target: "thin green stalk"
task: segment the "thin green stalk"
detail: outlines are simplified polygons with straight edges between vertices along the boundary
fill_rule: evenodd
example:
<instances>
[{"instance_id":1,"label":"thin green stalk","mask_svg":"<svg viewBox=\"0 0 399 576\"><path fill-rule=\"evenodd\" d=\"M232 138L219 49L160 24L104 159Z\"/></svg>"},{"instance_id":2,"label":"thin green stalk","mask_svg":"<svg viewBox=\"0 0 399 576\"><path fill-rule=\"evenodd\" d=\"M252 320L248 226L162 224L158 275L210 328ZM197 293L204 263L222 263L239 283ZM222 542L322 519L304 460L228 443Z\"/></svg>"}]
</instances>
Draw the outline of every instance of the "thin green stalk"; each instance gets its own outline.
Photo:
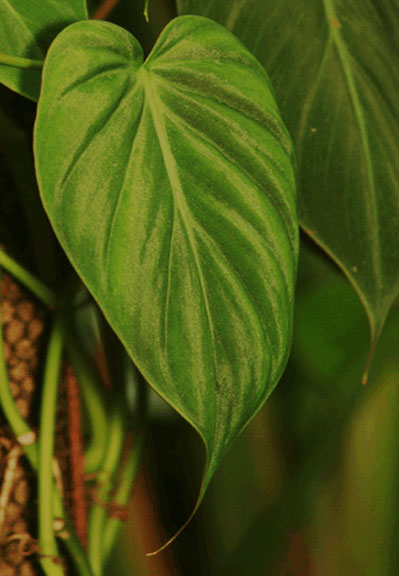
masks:
<instances>
[{"instance_id":1,"label":"thin green stalk","mask_svg":"<svg viewBox=\"0 0 399 576\"><path fill-rule=\"evenodd\" d=\"M141 464L144 450L146 431L146 424L148 408L148 385L135 368L135 377L137 388L137 400L135 430L133 433L133 443L122 471L120 481L113 500L114 503L119 506L127 506L129 501L134 483ZM112 549L123 523L119 518L110 518L107 523L105 530L103 542L104 556L104 565L105 565L111 553Z\"/></svg>"},{"instance_id":2,"label":"thin green stalk","mask_svg":"<svg viewBox=\"0 0 399 576\"><path fill-rule=\"evenodd\" d=\"M65 515L62 501L52 478L52 469L54 445L55 418L61 354L66 332L61 314L55 325L49 345L45 369L42 402L40 429L47 431L40 436L39 451L39 486L38 490L39 502L39 544L42 554L41 564L46 574L57 576L63 572L56 572L54 568L61 569L59 565L54 564L53 558L57 556L56 534L54 530L54 518L64 519L66 526L66 535L63 539L80 576L93 576L85 553L71 523ZM52 489L54 497L49 497Z\"/></svg>"},{"instance_id":3,"label":"thin green stalk","mask_svg":"<svg viewBox=\"0 0 399 576\"><path fill-rule=\"evenodd\" d=\"M74 530L73 526L69 520L69 519L64 516L67 536L63 540L64 543L74 564L76 570L76 574L80 576L94 576L88 561L87 555L81 543Z\"/></svg>"},{"instance_id":4,"label":"thin green stalk","mask_svg":"<svg viewBox=\"0 0 399 576\"><path fill-rule=\"evenodd\" d=\"M102 470L98 477L98 482L97 501L93 506L89 516L89 559L92 570L95 576L101 576L103 572L104 561L103 552L103 537L106 520L108 515L106 506L109 501L110 494L113 486L113 480L122 456L125 433L125 418L123 402L123 397L120 401L116 401L108 428L108 440Z\"/></svg>"},{"instance_id":5,"label":"thin green stalk","mask_svg":"<svg viewBox=\"0 0 399 576\"><path fill-rule=\"evenodd\" d=\"M8 54L0 53L0 65L4 65L12 67L27 69L41 69L43 66L43 60L36 60L14 56Z\"/></svg>"},{"instance_id":6,"label":"thin green stalk","mask_svg":"<svg viewBox=\"0 0 399 576\"><path fill-rule=\"evenodd\" d=\"M148 23L150 22L149 11L149 0L145 0L145 2L143 14L146 22Z\"/></svg>"},{"instance_id":7,"label":"thin green stalk","mask_svg":"<svg viewBox=\"0 0 399 576\"><path fill-rule=\"evenodd\" d=\"M29 290L46 306L50 308L54 308L57 307L58 299L56 295L45 285L38 279L7 254L4 250L0 249L0 267L7 271Z\"/></svg>"},{"instance_id":8,"label":"thin green stalk","mask_svg":"<svg viewBox=\"0 0 399 576\"><path fill-rule=\"evenodd\" d=\"M113 500L114 505L123 507L128 505L132 490L135 481L142 462L143 449L144 445L144 435L143 431L135 437L134 444L128 456L121 474L121 479ZM110 518L107 523L104 535L103 545L104 566L109 557L119 532L124 522L117 518Z\"/></svg>"},{"instance_id":9,"label":"thin green stalk","mask_svg":"<svg viewBox=\"0 0 399 576\"><path fill-rule=\"evenodd\" d=\"M63 346L63 334L58 317L54 325L50 338L44 372L40 420L38 490L38 514L40 561L42 568L47 576L64 576L64 571L60 562L54 529L54 521L55 517L53 505L53 463L54 451L56 410L58 387L61 366Z\"/></svg>"},{"instance_id":10,"label":"thin green stalk","mask_svg":"<svg viewBox=\"0 0 399 576\"><path fill-rule=\"evenodd\" d=\"M4 347L2 325L1 306L0 309L0 402L3 412L9 423L17 439L21 437L29 439L32 433L29 427L21 416L15 404L9 385L7 369L4 353ZM0 287L1 285L1 270L0 272Z\"/></svg>"}]
</instances>

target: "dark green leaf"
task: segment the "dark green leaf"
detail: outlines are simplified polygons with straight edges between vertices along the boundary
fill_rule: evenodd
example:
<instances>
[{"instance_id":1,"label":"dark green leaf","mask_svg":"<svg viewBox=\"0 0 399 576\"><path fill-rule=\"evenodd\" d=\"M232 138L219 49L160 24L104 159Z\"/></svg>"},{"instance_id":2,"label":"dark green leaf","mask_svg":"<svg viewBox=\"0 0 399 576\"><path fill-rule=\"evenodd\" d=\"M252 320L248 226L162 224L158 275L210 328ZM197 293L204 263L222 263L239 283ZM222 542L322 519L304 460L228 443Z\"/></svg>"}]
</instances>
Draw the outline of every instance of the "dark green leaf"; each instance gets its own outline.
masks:
<instances>
[{"instance_id":1,"label":"dark green leaf","mask_svg":"<svg viewBox=\"0 0 399 576\"><path fill-rule=\"evenodd\" d=\"M35 60L43 60L50 44L57 34L70 23L87 18L86 0L0 0L0 53ZM41 71L17 68L0 64L0 82L15 91L33 100L37 100L39 96Z\"/></svg>"},{"instance_id":2,"label":"dark green leaf","mask_svg":"<svg viewBox=\"0 0 399 576\"><path fill-rule=\"evenodd\" d=\"M373 340L378 337L389 309L399 290L399 127L398 102L399 98L398 71L398 9L390 0L357 2L342 0L297 1L279 0L178 0L181 13L198 13L215 19L237 34L262 63L271 77L283 118L292 134L296 148L298 165L300 222L305 230L339 264L358 292L369 316Z\"/></svg>"},{"instance_id":3,"label":"dark green leaf","mask_svg":"<svg viewBox=\"0 0 399 576\"><path fill-rule=\"evenodd\" d=\"M269 395L284 369L290 345L297 250L297 230L291 141L282 123L264 69L233 35L209 19L187 16L173 21L164 31L144 65L140 45L128 32L112 24L92 21L74 24L60 34L51 47L45 64L35 132L35 151L38 180L44 204L61 244L149 384L198 430L207 448L208 458L202 493L224 452Z\"/></svg>"}]
</instances>

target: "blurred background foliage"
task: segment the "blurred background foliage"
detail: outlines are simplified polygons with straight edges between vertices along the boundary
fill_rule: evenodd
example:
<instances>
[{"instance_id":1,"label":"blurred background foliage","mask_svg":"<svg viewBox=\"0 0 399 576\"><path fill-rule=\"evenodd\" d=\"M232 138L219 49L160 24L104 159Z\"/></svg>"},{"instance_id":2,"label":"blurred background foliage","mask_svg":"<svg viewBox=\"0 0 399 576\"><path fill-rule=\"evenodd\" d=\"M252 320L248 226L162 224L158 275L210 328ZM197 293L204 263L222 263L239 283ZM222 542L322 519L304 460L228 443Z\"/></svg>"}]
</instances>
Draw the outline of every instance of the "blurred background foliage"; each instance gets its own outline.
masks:
<instances>
[{"instance_id":1,"label":"blurred background foliage","mask_svg":"<svg viewBox=\"0 0 399 576\"><path fill-rule=\"evenodd\" d=\"M392 309L377 349L367 385L362 387L361 380L368 354L369 328L363 308L347 280L322 252L303 236L297 286L295 327L292 354L284 376L269 400L227 454L209 489L202 506L188 527L167 550L149 559L145 555L165 542L190 514L198 491L204 454L200 441L188 425L153 393L150 399L149 430L145 460L131 499L130 512L106 573L131 576L396 576L399 572L398 414L399 400L399 304ZM21 131L30 129L34 111L33 105L3 89L0 93L1 188L28 186L34 197L33 163L26 149L22 172L15 163L21 156L21 144L17 144L18 156L4 158L4 151L13 149L9 141L20 142ZM106 18L131 31L149 51L160 30L174 14L173 0L151 0L150 23L146 25L139 2L118 2ZM23 231L24 214L10 194L0 224L21 246L26 246L25 259L33 258L31 247ZM89 343L95 336L90 306L81 310L80 322ZM92 0L89 7L94 14L100 3ZM17 124L8 124L11 116L19 118Z\"/></svg>"}]
</instances>

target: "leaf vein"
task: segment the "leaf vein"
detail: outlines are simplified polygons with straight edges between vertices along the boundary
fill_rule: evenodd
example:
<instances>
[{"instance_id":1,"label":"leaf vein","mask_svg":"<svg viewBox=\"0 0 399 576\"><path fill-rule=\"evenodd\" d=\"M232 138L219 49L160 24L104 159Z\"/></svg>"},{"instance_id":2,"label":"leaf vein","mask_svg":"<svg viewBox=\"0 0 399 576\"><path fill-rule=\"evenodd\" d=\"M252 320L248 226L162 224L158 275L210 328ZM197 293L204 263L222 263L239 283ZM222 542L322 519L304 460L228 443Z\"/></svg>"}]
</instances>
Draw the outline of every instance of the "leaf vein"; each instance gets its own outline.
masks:
<instances>
[{"instance_id":1,"label":"leaf vein","mask_svg":"<svg viewBox=\"0 0 399 576\"><path fill-rule=\"evenodd\" d=\"M200 259L192 226L190 212L186 202L178 170L174 156L169 143L167 134L160 110L162 107L162 103L157 92L153 88L150 75L143 66L140 71L142 80L153 119L155 130L159 141L175 204L177 206L187 233L191 250L193 255L204 304L208 327L211 339L213 343L213 351L212 355L214 376L216 385L218 384L216 367L217 363L215 355L216 353L216 339L210 310L210 306L206 291Z\"/></svg>"}]
</instances>

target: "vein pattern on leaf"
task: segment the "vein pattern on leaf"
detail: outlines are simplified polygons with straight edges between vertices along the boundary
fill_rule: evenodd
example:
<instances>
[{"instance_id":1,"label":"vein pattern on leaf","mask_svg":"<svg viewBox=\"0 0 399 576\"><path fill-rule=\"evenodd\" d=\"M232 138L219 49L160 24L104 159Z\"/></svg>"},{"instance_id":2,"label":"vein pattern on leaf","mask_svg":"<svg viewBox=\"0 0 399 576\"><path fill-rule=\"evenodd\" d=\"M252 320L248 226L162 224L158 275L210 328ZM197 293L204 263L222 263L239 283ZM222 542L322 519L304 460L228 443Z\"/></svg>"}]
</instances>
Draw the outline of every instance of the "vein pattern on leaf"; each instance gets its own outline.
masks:
<instances>
[{"instance_id":1,"label":"vein pattern on leaf","mask_svg":"<svg viewBox=\"0 0 399 576\"><path fill-rule=\"evenodd\" d=\"M62 246L141 372L154 389L196 428L204 442L208 456L201 496L224 452L268 397L282 373L289 351L298 242L292 145L272 95L269 81L262 67L232 35L208 19L179 17L166 28L144 65L137 41L127 32L105 22L77 23L60 34L50 49L43 72L44 81L35 131L35 150L38 178L43 202Z\"/></svg>"}]
</instances>

